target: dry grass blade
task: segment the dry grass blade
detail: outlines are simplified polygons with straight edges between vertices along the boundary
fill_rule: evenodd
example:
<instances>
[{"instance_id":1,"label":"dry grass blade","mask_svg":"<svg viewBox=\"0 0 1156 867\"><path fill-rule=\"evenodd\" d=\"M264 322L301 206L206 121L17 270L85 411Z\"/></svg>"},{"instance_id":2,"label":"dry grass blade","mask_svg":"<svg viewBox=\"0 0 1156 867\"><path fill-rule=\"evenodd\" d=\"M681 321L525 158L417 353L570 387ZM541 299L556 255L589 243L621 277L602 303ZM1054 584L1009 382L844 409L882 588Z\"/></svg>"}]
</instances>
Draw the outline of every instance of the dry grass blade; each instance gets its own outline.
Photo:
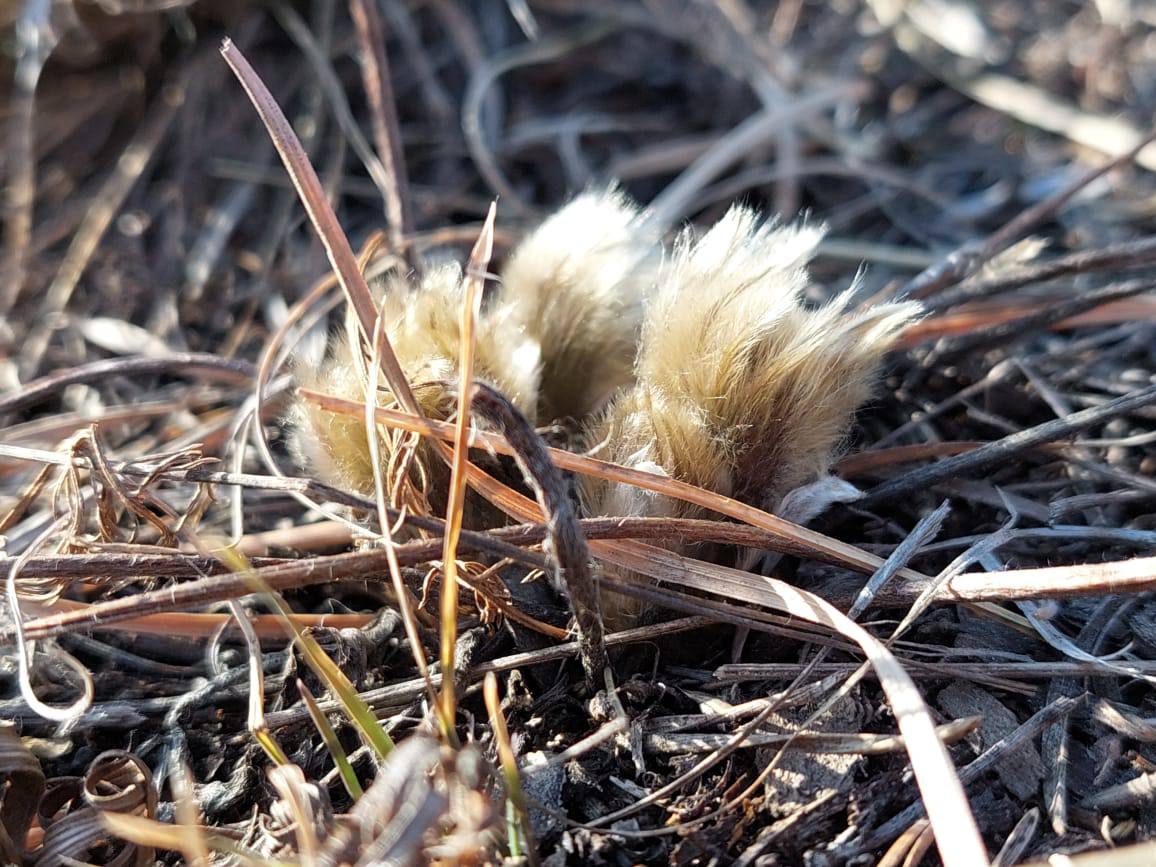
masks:
<instances>
[{"instance_id":1,"label":"dry grass blade","mask_svg":"<svg viewBox=\"0 0 1156 867\"><path fill-rule=\"evenodd\" d=\"M267 755L277 766L289 765L289 760L275 738L271 735L265 722L263 701L265 696L263 667L260 641L248 617L248 615L238 600L230 600L229 605L230 611L244 638L249 660L250 683L249 691L248 727L250 733L265 751Z\"/></svg>"},{"instance_id":2,"label":"dry grass blade","mask_svg":"<svg viewBox=\"0 0 1156 867\"><path fill-rule=\"evenodd\" d=\"M1051 299L1047 304L1029 305L1011 305L1006 320L990 324L982 330L937 345L933 351L935 363L940 364L958 363L983 351L996 346L1018 343L1039 330L1060 325L1088 312L1120 302L1156 289L1156 284L1150 279L1141 278L1133 280L1111 283L1105 286L1082 291L1076 297Z\"/></svg>"},{"instance_id":3,"label":"dry grass blade","mask_svg":"<svg viewBox=\"0 0 1156 867\"><path fill-rule=\"evenodd\" d=\"M507 820L511 826L509 833L511 857L526 857L531 865L538 865L537 847L533 838L524 794L522 789L518 765L500 702L496 675L491 672L485 676L483 693L506 786L508 803Z\"/></svg>"},{"instance_id":4,"label":"dry grass blade","mask_svg":"<svg viewBox=\"0 0 1156 867\"><path fill-rule=\"evenodd\" d=\"M221 834L215 833L211 829L180 824L169 824L145 817L115 813L105 813L100 816L109 832L119 838L133 842L138 846L174 851L189 852L203 844L214 850L233 856L238 862L246 867L294 867L298 863L265 858Z\"/></svg>"},{"instance_id":5,"label":"dry grass blade","mask_svg":"<svg viewBox=\"0 0 1156 867\"><path fill-rule=\"evenodd\" d=\"M1040 811L1038 807L1033 807L1027 810L1005 840L1003 845L993 860L993 867L1011 867L1019 862L1028 848L1035 840L1040 824Z\"/></svg>"},{"instance_id":6,"label":"dry grass blade","mask_svg":"<svg viewBox=\"0 0 1156 867\"><path fill-rule=\"evenodd\" d=\"M363 793L362 787L336 734L325 715L318 705L316 700L303 682L298 678L297 687L314 725L318 730L327 749L333 758L344 786L355 803Z\"/></svg>"},{"instance_id":7,"label":"dry grass blade","mask_svg":"<svg viewBox=\"0 0 1156 867\"><path fill-rule=\"evenodd\" d=\"M204 636L221 625L225 615L203 614L168 615L170 619L148 616L152 612L172 611L248 594L250 574L241 573L188 582L175 587L92 604L60 600L50 608L39 604L29 608L42 616L25 624L24 633L29 640L51 637L75 628L106 628L141 617L135 626L143 632ZM936 591L935 602L995 602L1045 598L1070 598L1108 593L1132 593L1156 590L1156 558L1137 558L1129 560L985 573L965 573L952 578ZM385 552L367 551L266 566L252 572L273 589L286 589L378 574L388 566ZM759 604L762 600L757 576L736 570L726 576L704 571L708 565L689 558L667 559L670 552L644 545L630 549L667 579L736 600ZM876 599L880 606L911 604L926 588L930 579L885 586ZM413 565L434 559L441 547L440 540L398 546L395 553L401 565ZM342 619L353 615L288 615L288 620L302 628L312 625L357 626L363 621ZM490 535L526 544L539 543L547 534L541 525L513 527ZM607 527L605 522L585 522L593 550L600 551L598 537L628 535L636 531L629 520L621 527ZM702 525L696 533L681 530L681 537L688 540L719 538L727 526L709 522L685 522ZM256 618L259 635L271 636L280 619ZM745 538L737 532L728 539L739 544L759 545L758 537ZM617 550L626 551L627 542L618 542ZM506 548L500 554L517 553Z\"/></svg>"},{"instance_id":8,"label":"dry grass blade","mask_svg":"<svg viewBox=\"0 0 1156 867\"><path fill-rule=\"evenodd\" d=\"M920 819L904 832L887 851L876 867L917 867L921 862L934 841L934 837L931 825L926 819Z\"/></svg>"},{"instance_id":9,"label":"dry grass blade","mask_svg":"<svg viewBox=\"0 0 1156 867\"><path fill-rule=\"evenodd\" d=\"M37 859L38 864L52 865L69 863L73 859L84 860L103 848L106 852L110 842L107 829L110 815L156 818L157 799L150 768L135 755L121 750L108 750L92 760L83 777L60 780L49 795L56 803L43 805L56 813L62 807L68 808L48 826ZM151 841L123 843L116 854L126 863L151 863L155 857Z\"/></svg>"},{"instance_id":10,"label":"dry grass blade","mask_svg":"<svg viewBox=\"0 0 1156 867\"><path fill-rule=\"evenodd\" d=\"M281 621L286 634L295 642L307 663L337 699L364 742L383 760L394 750L394 742L360 697L346 675L321 647L313 636L303 630L293 621L290 608L280 596L270 588L235 549L224 546L212 552L235 573L244 576L250 592L256 594ZM269 731L264 718L259 647L255 635L247 635L251 651L256 648L251 670L250 719L254 735L279 767L290 763Z\"/></svg>"},{"instance_id":11,"label":"dry grass blade","mask_svg":"<svg viewBox=\"0 0 1156 867\"><path fill-rule=\"evenodd\" d=\"M763 733L756 732L749 735L742 744L743 748L777 746L782 746L788 749L825 753L841 753L871 755L902 751L907 747L902 737L869 733L845 733L807 732L791 734ZM712 751L726 747L733 737L727 734L663 733L646 734L644 742L648 751L672 755ZM938 726L936 731L944 743L953 744L975 731L981 721L981 717L969 717Z\"/></svg>"},{"instance_id":12,"label":"dry grass blade","mask_svg":"<svg viewBox=\"0 0 1156 867\"><path fill-rule=\"evenodd\" d=\"M457 549L460 537L465 503L475 343L477 319L480 313L485 275L493 251L493 230L497 204L491 204L484 227L471 253L468 263L460 312L459 385L450 480L442 561L443 586L441 596L440 645L440 661L443 672L453 672L457 632L458 582L457 569ZM446 735L452 739L456 709L453 676L443 679L441 702L443 727Z\"/></svg>"},{"instance_id":13,"label":"dry grass blade","mask_svg":"<svg viewBox=\"0 0 1156 867\"><path fill-rule=\"evenodd\" d=\"M82 618L94 621L90 627L95 630L122 629L136 634L192 638L207 638L233 623L233 615L224 613L195 613L175 611L117 620L113 622L103 622L100 613L90 613L91 604L59 599L50 606L40 603L25 603L22 608L41 617L54 617L63 611L72 612L77 616L91 615ZM290 618L299 628L361 628L372 620L372 616L365 614L305 614L293 613ZM248 617L253 633L260 639L274 639L284 637L285 631L280 616L259 614Z\"/></svg>"},{"instance_id":14,"label":"dry grass blade","mask_svg":"<svg viewBox=\"0 0 1156 867\"><path fill-rule=\"evenodd\" d=\"M180 848L188 864L194 867L209 867L211 860L208 842L201 828L202 818L197 800L191 771L181 759L173 762L170 777L170 781L176 817L179 824L186 831L180 838Z\"/></svg>"},{"instance_id":15,"label":"dry grass blade","mask_svg":"<svg viewBox=\"0 0 1156 867\"><path fill-rule=\"evenodd\" d=\"M867 573L873 573L884 561L860 549L741 502L664 476L618 465L552 447L548 452L553 463L559 468L634 486L682 500L764 530L783 542L794 553L805 554ZM379 407L376 412L379 423L443 440L453 439L453 427L445 423ZM349 415L361 415L365 404L304 389L305 395L327 411ZM512 454L512 448L500 437L479 432L473 436L473 445L490 449L502 454ZM900 577L919 580L923 575L906 568L899 573Z\"/></svg>"},{"instance_id":16,"label":"dry grass blade","mask_svg":"<svg viewBox=\"0 0 1156 867\"><path fill-rule=\"evenodd\" d=\"M297 842L297 850L303 865L309 867L316 863L320 846L317 838L315 817L308 799L307 790L308 782L299 766L291 764L283 764L269 769L269 780L293 819L294 832Z\"/></svg>"},{"instance_id":17,"label":"dry grass blade","mask_svg":"<svg viewBox=\"0 0 1156 867\"><path fill-rule=\"evenodd\" d=\"M325 652L312 636L298 628L289 617L289 608L277 594L262 586L258 579L251 584L253 590L261 594L267 604L281 616L287 632L299 646L306 661L338 700L365 743L383 760L394 750L394 742L359 695L344 673Z\"/></svg>"},{"instance_id":18,"label":"dry grass blade","mask_svg":"<svg viewBox=\"0 0 1156 867\"><path fill-rule=\"evenodd\" d=\"M368 341L373 333L377 312L371 293L350 246L328 201L320 181L291 126L267 88L242 54L227 38L221 46L221 54L238 78L265 125L308 214L359 324L363 338ZM401 405L416 415L420 415L420 409L398 360L386 339L381 348L381 365L391 389Z\"/></svg>"},{"instance_id":19,"label":"dry grass blade","mask_svg":"<svg viewBox=\"0 0 1156 867\"><path fill-rule=\"evenodd\" d=\"M26 637L18 585L20 574L26 562L43 546L63 529L68 519L62 516L50 524L12 565L7 576L6 585L6 599L12 621L12 627L16 640L18 680L22 696L27 704L38 714L46 719L62 723L76 719L91 706L95 694L92 677L80 662L71 655L58 648L56 652L58 659L71 668L82 684L81 693L73 703L63 708L47 704L39 699L34 688L31 675L37 645Z\"/></svg>"},{"instance_id":20,"label":"dry grass blade","mask_svg":"<svg viewBox=\"0 0 1156 867\"><path fill-rule=\"evenodd\" d=\"M637 543L597 543L591 546L599 558L658 580L671 580L672 567L683 566L685 574L698 578L698 590L726 595L730 587L749 587L752 579L759 581L762 593L756 603L829 627L857 643L880 679L904 739L921 793L936 834L937 843L946 866L987 864L987 855L955 769L936 733L934 725L917 687L892 653L876 638L833 606L816 596L777 579L755 576L731 568L697 561Z\"/></svg>"},{"instance_id":21,"label":"dry grass blade","mask_svg":"<svg viewBox=\"0 0 1156 867\"><path fill-rule=\"evenodd\" d=\"M368 449L373 468L373 476L381 543L386 553L390 578L415 663L422 676L428 679L429 672L423 644L419 635L416 605L409 588L404 583L394 541L395 524L387 504L387 494L378 428L373 418L378 388L379 357L385 338L383 317L379 316L375 325L372 346L371 364L368 374L365 428ZM432 708L442 708L431 686L429 693ZM442 718L443 727L452 729L452 720Z\"/></svg>"},{"instance_id":22,"label":"dry grass blade","mask_svg":"<svg viewBox=\"0 0 1156 867\"><path fill-rule=\"evenodd\" d=\"M908 327L896 340L895 350L909 349L938 339L981 334L987 329L996 329L1019 317L1032 316L1048 309L1047 305L1007 302L997 307L977 305L954 312L931 317ZM1091 310L1050 323L1049 328L1054 331L1141 322L1151 322L1156 319L1156 299L1142 296L1102 303Z\"/></svg>"}]
</instances>

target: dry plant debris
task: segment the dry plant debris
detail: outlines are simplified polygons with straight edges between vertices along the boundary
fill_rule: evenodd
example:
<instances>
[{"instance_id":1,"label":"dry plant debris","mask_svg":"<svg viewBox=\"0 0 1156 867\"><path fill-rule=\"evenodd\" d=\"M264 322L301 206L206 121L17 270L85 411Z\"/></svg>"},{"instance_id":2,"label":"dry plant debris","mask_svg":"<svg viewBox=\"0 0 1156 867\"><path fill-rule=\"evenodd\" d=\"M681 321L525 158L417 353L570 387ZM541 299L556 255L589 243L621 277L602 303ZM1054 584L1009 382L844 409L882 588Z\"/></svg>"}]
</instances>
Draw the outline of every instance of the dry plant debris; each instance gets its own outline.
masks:
<instances>
[{"instance_id":1,"label":"dry plant debris","mask_svg":"<svg viewBox=\"0 0 1156 867\"><path fill-rule=\"evenodd\" d=\"M26 1L3 6L3 246L0 250L0 644L0 862L30 864L982 864L1147 864L1156 859L1156 604L1156 312L1152 220L1156 70L1149 4L847 0L832 3L371 0L253 3L207 0Z\"/></svg>"}]
</instances>

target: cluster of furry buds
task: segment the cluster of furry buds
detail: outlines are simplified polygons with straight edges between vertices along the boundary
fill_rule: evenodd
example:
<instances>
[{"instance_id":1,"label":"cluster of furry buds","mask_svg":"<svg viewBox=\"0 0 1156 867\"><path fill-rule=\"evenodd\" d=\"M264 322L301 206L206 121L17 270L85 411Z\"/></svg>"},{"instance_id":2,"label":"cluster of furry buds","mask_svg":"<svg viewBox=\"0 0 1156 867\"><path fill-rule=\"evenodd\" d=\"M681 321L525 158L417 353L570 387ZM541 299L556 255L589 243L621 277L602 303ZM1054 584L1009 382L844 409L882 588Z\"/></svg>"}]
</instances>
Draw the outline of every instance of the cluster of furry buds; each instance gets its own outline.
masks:
<instances>
[{"instance_id":1,"label":"cluster of furry buds","mask_svg":"<svg viewBox=\"0 0 1156 867\"><path fill-rule=\"evenodd\" d=\"M669 250L648 226L643 212L615 190L581 194L530 233L509 256L476 326L476 377L499 389L535 424L576 424L575 444L613 462L666 475L774 512L789 492L824 477L859 406L870 397L882 359L899 331L920 313L917 303L900 303L853 309L850 289L818 308L804 304L808 264L824 232L818 226L765 223L750 209L736 206L703 235L685 229ZM380 305L387 334L426 414L444 420L454 411L463 276L455 265L429 269L415 287L399 275L388 282ZM297 408L298 440L306 458L328 482L365 493L374 489L365 428L357 419L333 415L303 401ZM585 515L695 516L697 507L625 485L586 478L578 486ZM365 396L365 360L345 340L336 342L326 365L298 370L299 380L316 390L360 400ZM637 615L623 600L606 599L606 619L620 623ZM392 440L382 439L383 455L389 456Z\"/></svg>"}]
</instances>

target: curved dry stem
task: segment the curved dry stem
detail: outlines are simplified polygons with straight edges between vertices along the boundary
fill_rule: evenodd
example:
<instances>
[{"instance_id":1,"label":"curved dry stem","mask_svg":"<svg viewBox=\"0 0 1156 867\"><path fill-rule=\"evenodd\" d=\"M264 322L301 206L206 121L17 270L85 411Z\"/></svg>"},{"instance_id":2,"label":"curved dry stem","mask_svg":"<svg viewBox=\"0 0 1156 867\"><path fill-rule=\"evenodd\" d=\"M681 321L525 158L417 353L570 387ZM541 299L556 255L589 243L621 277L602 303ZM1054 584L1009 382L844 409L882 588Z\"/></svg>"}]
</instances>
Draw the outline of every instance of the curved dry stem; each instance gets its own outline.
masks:
<instances>
[{"instance_id":1,"label":"curved dry stem","mask_svg":"<svg viewBox=\"0 0 1156 867\"><path fill-rule=\"evenodd\" d=\"M62 516L49 525L14 563L7 577L6 592L17 647L18 677L22 697L35 712L46 719L62 723L75 719L87 711L94 699L94 684L91 676L81 663L70 654L60 649L56 649L60 659L80 677L82 685L82 694L76 701L64 708L48 705L37 697L31 682L31 671L36 642L26 640L17 586L17 580L22 569L32 556L68 523L69 516Z\"/></svg>"},{"instance_id":2,"label":"curved dry stem","mask_svg":"<svg viewBox=\"0 0 1156 867\"><path fill-rule=\"evenodd\" d=\"M574 510L565 481L551 460L545 445L527 421L508 399L487 386L475 384L472 391L472 404L476 413L499 429L512 448L515 460L535 494L550 533L550 549L555 558L575 615L581 649L580 656L588 686L593 691L597 689L607 663L600 597L590 566L590 553L582 527Z\"/></svg>"}]
</instances>

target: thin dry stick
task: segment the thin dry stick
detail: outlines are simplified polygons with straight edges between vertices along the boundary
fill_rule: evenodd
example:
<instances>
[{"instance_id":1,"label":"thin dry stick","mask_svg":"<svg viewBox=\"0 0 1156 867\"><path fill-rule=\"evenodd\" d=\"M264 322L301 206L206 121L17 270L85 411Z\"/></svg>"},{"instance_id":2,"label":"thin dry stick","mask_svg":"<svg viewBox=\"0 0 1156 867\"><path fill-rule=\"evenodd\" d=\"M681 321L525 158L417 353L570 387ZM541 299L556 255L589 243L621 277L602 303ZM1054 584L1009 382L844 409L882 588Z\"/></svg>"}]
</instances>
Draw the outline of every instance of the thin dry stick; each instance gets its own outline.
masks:
<instances>
[{"instance_id":1,"label":"thin dry stick","mask_svg":"<svg viewBox=\"0 0 1156 867\"><path fill-rule=\"evenodd\" d=\"M987 573L966 573L953 578L936 591L934 602L1002 602L1029 599L1091 597L1108 593L1135 593L1156 591L1156 557L1104 563ZM244 574L233 573L67 610L27 622L24 633L29 640L55 636L77 629L101 628L140 616L198 606L249 594ZM766 601L753 592L758 577L733 570L718 572L721 568L687 558L663 558L664 550L646 545L625 549L622 541L610 553L629 551L639 557L634 569L711 593L757 604ZM281 563L254 570L255 575L278 591L338 581L378 576L387 565L383 551L364 551ZM508 543L511 539L526 545L541 541L547 534L542 524L504 528L485 534L463 534L461 546L540 567L545 561ZM396 546L398 561L403 566L429 562L440 554L442 543L437 539ZM881 607L905 605L917 599L926 584L903 582L883 589L875 599ZM588 538L621 538L638 532L638 527L617 525L640 519L605 519L584 525ZM700 534L685 524L680 532L685 541L706 541L723 525L705 523ZM91 575L92 565L66 564L71 558L52 558L60 574ZM610 557L600 548L592 540L591 547L599 557ZM624 583L614 588L622 593L632 585ZM10 638L10 630L0 630L0 638ZM741 536L734 536L733 543L745 544Z\"/></svg>"},{"instance_id":2,"label":"thin dry stick","mask_svg":"<svg viewBox=\"0 0 1156 867\"><path fill-rule=\"evenodd\" d=\"M1050 301L1036 310L1029 309L1023 315L949 342L942 348L937 347L932 356L923 362L926 367L951 365L966 357L977 357L987 348L1021 340L1035 332L1094 309L1156 289L1156 281L1140 278L1083 291L1072 297Z\"/></svg>"},{"instance_id":3,"label":"thin dry stick","mask_svg":"<svg viewBox=\"0 0 1156 867\"><path fill-rule=\"evenodd\" d=\"M959 778L964 785L969 785L988 772L1009 753L1032 739L1046 726L1056 719L1073 712L1083 699L1068 697L1061 697L1035 713L1013 732L988 748L978 757L959 771ZM856 845L854 852L847 854L859 854L869 852L890 841L926 813L923 802L916 801L872 832Z\"/></svg>"},{"instance_id":4,"label":"thin dry stick","mask_svg":"<svg viewBox=\"0 0 1156 867\"><path fill-rule=\"evenodd\" d=\"M1024 662L1020 661L994 662L923 662L905 660L921 677L947 679L970 679L979 676L1048 680L1059 677L1116 677L1120 676L1092 663L1067 661ZM736 663L719 666L713 673L713 680L718 683L776 680L794 677L803 667L804 663ZM822 663L815 668L814 674L823 676L849 674L858 669L859 663ZM1156 673L1156 662L1131 663L1144 673Z\"/></svg>"},{"instance_id":5,"label":"thin dry stick","mask_svg":"<svg viewBox=\"0 0 1156 867\"><path fill-rule=\"evenodd\" d=\"M121 206L151 161L170 126L184 102L188 80L196 64L187 62L175 81L165 86L154 102L149 117L137 132L118 160L117 165L96 196L81 225L73 235L69 248L52 282L46 291L41 309L41 318L65 309L97 247ZM25 346L22 360L26 370L34 371L38 367L44 350L47 346L47 333L41 329L34 338L30 337Z\"/></svg>"},{"instance_id":6,"label":"thin dry stick","mask_svg":"<svg viewBox=\"0 0 1156 867\"><path fill-rule=\"evenodd\" d=\"M923 491L940 482L973 473L984 472L1010 460L1023 452L1065 437L1116 417L1156 403L1156 385L1112 400L1100 406L1088 408L1016 433L965 454L947 458L929 466L916 470L872 488L856 505L871 508L884 502Z\"/></svg>"},{"instance_id":7,"label":"thin dry stick","mask_svg":"<svg viewBox=\"0 0 1156 867\"><path fill-rule=\"evenodd\" d=\"M401 137L385 45L385 36L378 10L373 0L350 0L350 12L355 25L360 51L363 83L370 108L374 135L379 158L390 182L384 191L386 216L390 231L390 240L395 252L402 252L411 227L408 215L407 179Z\"/></svg>"},{"instance_id":8,"label":"thin dry stick","mask_svg":"<svg viewBox=\"0 0 1156 867\"><path fill-rule=\"evenodd\" d=\"M862 732L810 732L805 727L793 733L765 732L752 732L741 745L742 748L775 747L782 751L809 751L821 753L851 753L865 755L877 755L902 751L906 747L901 736ZM731 746L733 742L731 734L700 732L681 733L646 732L643 743L647 751L660 755L683 755L713 751ZM982 720L982 716L972 716L954 720L935 727L943 743L954 744L975 731Z\"/></svg>"},{"instance_id":9,"label":"thin dry stick","mask_svg":"<svg viewBox=\"0 0 1156 867\"><path fill-rule=\"evenodd\" d=\"M964 303L990 297L1029 285L1041 283L1069 275L1111 270L1115 272L1149 267L1156 263L1156 237L1146 237L1137 240L1090 250L1084 250L1047 260L942 292L925 304L929 310L938 311Z\"/></svg>"},{"instance_id":10,"label":"thin dry stick","mask_svg":"<svg viewBox=\"0 0 1156 867\"><path fill-rule=\"evenodd\" d=\"M504 671L563 660L577 654L580 649L579 642L571 642L533 651L523 652L480 663L465 674L470 682L481 680L487 673ZM653 641L659 638L713 625L708 617L688 617L659 624L626 630L607 636L608 646L622 646L630 643ZM359 693L360 697L371 707L386 707L406 703L421 694L425 684L422 679L417 678ZM273 728L308 721L308 711L303 707L297 706L267 715L267 723ZM328 713L341 709L336 699L326 699L318 702L323 711ZM443 676L440 671L430 674L436 686Z\"/></svg>"},{"instance_id":11,"label":"thin dry stick","mask_svg":"<svg viewBox=\"0 0 1156 867\"><path fill-rule=\"evenodd\" d=\"M152 375L159 374L188 376L206 373L224 381L246 384L254 377L255 369L251 363L240 359L230 359L207 353L175 353L158 357L133 357L108 359L81 365L36 379L14 392L0 398L0 415L15 412L49 398L73 384L89 384L115 375Z\"/></svg>"},{"instance_id":12,"label":"thin dry stick","mask_svg":"<svg viewBox=\"0 0 1156 867\"><path fill-rule=\"evenodd\" d=\"M607 825L662 799L670 793L696 779L736 750L748 745L748 737L759 728L784 701L786 697L820 665L831 645L824 645L819 653L800 670L793 671L794 682L776 698L766 703L753 721L744 726L709 756L698 763L694 768L629 806L597 820L593 825ZM848 615L853 620L865 609L878 590L928 537L938 531L947 510L946 502L936 513L923 520L865 586L852 605ZM762 786L765 779L773 770L782 755L782 750L743 792L730 803L743 802L749 794ZM821 712L817 712L788 739L783 749L794 742Z\"/></svg>"},{"instance_id":13,"label":"thin dry stick","mask_svg":"<svg viewBox=\"0 0 1156 867\"><path fill-rule=\"evenodd\" d=\"M26 276L26 258L31 241L36 184L35 122L36 90L43 68L59 39L50 17L56 5L46 0L32 0L25 3L21 19L16 26L16 61L12 83L14 92L10 104L10 117L6 125L8 182L5 193L7 215L5 219L6 250L0 273L0 316L6 315L18 299Z\"/></svg>"},{"instance_id":14,"label":"thin dry stick","mask_svg":"<svg viewBox=\"0 0 1156 867\"><path fill-rule=\"evenodd\" d=\"M871 666L875 668L905 741L919 788L936 832L937 843L945 866L987 864L986 851L950 757L934 732L934 725L917 687L895 657L879 640L821 598L778 579L763 576L756 579L762 592L753 602L833 629L858 644ZM625 569L660 580L671 580L671 576L697 581L697 588L714 594L729 583L733 588L745 585L751 576L733 568L697 561L647 545L628 542L611 543L601 542L591 545L597 557Z\"/></svg>"},{"instance_id":15,"label":"thin dry stick","mask_svg":"<svg viewBox=\"0 0 1156 867\"><path fill-rule=\"evenodd\" d=\"M905 350L938 338L965 335L1000 326L1020 316L1029 315L1046 308L1046 303L1006 303L995 309L989 307L963 310L923 320L908 326L895 341L893 349L897 351ZM1051 323L1050 329L1056 331L1124 324L1148 323L1156 320L1156 300L1147 295L1104 302L1088 311Z\"/></svg>"},{"instance_id":16,"label":"thin dry stick","mask_svg":"<svg viewBox=\"0 0 1156 867\"><path fill-rule=\"evenodd\" d=\"M34 578L80 579L98 576L103 579L144 578L188 578L205 577L227 572L216 559L181 551L155 552L101 550L93 553L36 556L29 560L22 573ZM604 517L583 519L580 526L587 537L600 539L631 538L666 540L688 544L706 541L752 548L777 550L775 539L759 529L736 523L689 518ZM463 531L462 537L471 550L496 554L508 550L508 545L531 546L539 543L547 536L548 528L539 522L504 527L487 532ZM385 515L392 523L440 536L443 523L435 519L400 513L391 509ZM315 568L327 558L319 557L309 561L254 557L250 562L255 568L275 565L311 563ZM312 524L294 528L292 534L299 536L313 528L325 528L326 524ZM14 558L0 556L0 576L9 568Z\"/></svg>"},{"instance_id":17,"label":"thin dry stick","mask_svg":"<svg viewBox=\"0 0 1156 867\"><path fill-rule=\"evenodd\" d=\"M269 471L277 478L286 478L268 442L264 425L253 421L264 417L268 386L273 370L283 364L288 355L284 344L290 331L301 322L299 333L305 333L309 326L304 322L307 313L337 284L336 277L331 274L318 281L309 292L290 308L282 323L270 336L263 347L250 398L251 411L246 413L243 407L238 413L235 425L237 447L232 455L238 471L246 451L243 447L244 429L248 428L261 459ZM317 501L317 493L311 490L291 490L290 495L307 509L326 513L324 506ZM230 505L235 521L240 525L243 514L243 486L231 492ZM344 524L351 535L356 529L347 518L330 512L326 514L330 521ZM356 508L362 505L350 502L347 494L335 499L338 503Z\"/></svg>"},{"instance_id":18,"label":"thin dry stick","mask_svg":"<svg viewBox=\"0 0 1156 867\"><path fill-rule=\"evenodd\" d=\"M964 244L939 262L920 273L895 293L896 298L922 298L960 282L976 272L981 266L1025 235L1030 229L1043 222L1057 212L1080 191L1096 180L1119 166L1132 162L1141 150L1156 139L1156 131L1145 137L1127 152L1090 171L1068 187L1045 200L1025 210L983 241Z\"/></svg>"}]
</instances>

